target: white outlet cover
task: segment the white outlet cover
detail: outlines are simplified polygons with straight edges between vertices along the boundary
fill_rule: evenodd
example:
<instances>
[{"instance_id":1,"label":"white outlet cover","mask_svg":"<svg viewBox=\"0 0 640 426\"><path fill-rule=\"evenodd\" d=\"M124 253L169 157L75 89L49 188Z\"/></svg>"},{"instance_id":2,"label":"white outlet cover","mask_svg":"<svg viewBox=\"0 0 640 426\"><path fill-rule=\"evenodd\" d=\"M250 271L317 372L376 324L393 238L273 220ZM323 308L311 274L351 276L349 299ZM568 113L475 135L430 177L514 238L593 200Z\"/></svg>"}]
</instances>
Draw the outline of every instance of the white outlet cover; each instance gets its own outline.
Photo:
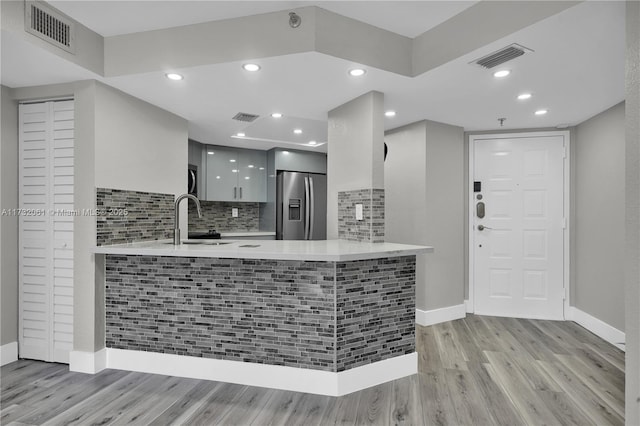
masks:
<instances>
[{"instance_id":1,"label":"white outlet cover","mask_svg":"<svg viewBox=\"0 0 640 426\"><path fill-rule=\"evenodd\" d=\"M357 204L355 205L356 215L356 220L363 220L363 204Z\"/></svg>"},{"instance_id":2,"label":"white outlet cover","mask_svg":"<svg viewBox=\"0 0 640 426\"><path fill-rule=\"evenodd\" d=\"M232 208L232 217L237 218L238 216L238 208Z\"/></svg>"}]
</instances>

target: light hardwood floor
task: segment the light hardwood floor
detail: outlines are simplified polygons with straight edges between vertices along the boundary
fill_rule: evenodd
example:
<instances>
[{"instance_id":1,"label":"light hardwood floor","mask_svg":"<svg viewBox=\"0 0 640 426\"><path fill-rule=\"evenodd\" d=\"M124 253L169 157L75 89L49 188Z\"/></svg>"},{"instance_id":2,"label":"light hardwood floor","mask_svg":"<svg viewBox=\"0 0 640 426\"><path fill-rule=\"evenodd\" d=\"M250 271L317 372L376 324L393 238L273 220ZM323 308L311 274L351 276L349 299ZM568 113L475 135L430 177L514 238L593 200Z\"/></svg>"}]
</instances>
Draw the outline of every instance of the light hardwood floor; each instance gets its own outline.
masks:
<instances>
[{"instance_id":1,"label":"light hardwood floor","mask_svg":"<svg viewBox=\"0 0 640 426\"><path fill-rule=\"evenodd\" d=\"M338 398L230 384L112 370L93 375L69 372L66 365L21 360L1 368L1 425L9 425L330 425L334 424L421 425L624 425L624 353L572 322L539 321L469 315L466 319L425 327L416 327L420 374L370 388Z\"/></svg>"}]
</instances>

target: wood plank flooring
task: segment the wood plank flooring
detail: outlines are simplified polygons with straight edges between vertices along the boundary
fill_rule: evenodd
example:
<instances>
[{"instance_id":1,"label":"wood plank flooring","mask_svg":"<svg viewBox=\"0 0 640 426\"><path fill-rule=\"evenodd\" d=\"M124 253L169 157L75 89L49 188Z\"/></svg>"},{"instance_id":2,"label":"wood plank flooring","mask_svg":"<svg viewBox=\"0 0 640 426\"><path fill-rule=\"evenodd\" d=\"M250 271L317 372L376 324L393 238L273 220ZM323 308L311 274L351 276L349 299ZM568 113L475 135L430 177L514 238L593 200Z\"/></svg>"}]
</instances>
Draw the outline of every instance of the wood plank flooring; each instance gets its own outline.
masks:
<instances>
[{"instance_id":1,"label":"wood plank flooring","mask_svg":"<svg viewBox=\"0 0 640 426\"><path fill-rule=\"evenodd\" d=\"M0 424L9 426L42 425L405 425L624 425L624 353L574 323L474 316L463 319L427 327L417 327L417 348L419 355L419 374L376 386L338 398L231 384L112 370L106 370L96 375L69 372L66 365L20 360L1 368Z\"/></svg>"}]
</instances>

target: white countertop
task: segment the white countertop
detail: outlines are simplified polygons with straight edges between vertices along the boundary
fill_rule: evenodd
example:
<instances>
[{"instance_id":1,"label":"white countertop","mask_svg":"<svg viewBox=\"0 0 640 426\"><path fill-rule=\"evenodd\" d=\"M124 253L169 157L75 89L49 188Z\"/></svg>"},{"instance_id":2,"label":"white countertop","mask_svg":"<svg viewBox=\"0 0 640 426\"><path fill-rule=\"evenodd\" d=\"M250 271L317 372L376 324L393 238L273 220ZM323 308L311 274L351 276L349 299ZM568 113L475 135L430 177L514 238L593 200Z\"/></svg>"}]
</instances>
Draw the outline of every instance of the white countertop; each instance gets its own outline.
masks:
<instances>
[{"instance_id":1,"label":"white countertop","mask_svg":"<svg viewBox=\"0 0 640 426\"><path fill-rule=\"evenodd\" d=\"M232 258L317 261L348 261L401 256L432 252L433 247L388 243L369 243L339 240L303 241L281 240L264 240L222 241L230 244L217 245L205 244L182 244L175 248L171 240L160 240L95 247L92 253L105 254L192 257ZM213 240L219 243L221 240Z\"/></svg>"},{"instance_id":2,"label":"white countertop","mask_svg":"<svg viewBox=\"0 0 640 426\"><path fill-rule=\"evenodd\" d=\"M273 231L272 232L266 231L244 231L242 232L219 232L222 238L245 237L249 237L270 236L275 236L277 232Z\"/></svg>"}]
</instances>

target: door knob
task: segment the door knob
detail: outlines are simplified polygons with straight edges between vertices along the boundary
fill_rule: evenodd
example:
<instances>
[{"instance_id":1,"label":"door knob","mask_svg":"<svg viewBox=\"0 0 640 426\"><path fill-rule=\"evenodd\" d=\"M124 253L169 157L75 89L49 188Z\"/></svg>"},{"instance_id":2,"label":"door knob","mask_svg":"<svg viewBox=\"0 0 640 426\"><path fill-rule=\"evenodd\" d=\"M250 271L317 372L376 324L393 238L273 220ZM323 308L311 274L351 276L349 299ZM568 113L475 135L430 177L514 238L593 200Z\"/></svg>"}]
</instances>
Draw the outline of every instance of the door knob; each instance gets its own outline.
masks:
<instances>
[{"instance_id":1,"label":"door knob","mask_svg":"<svg viewBox=\"0 0 640 426\"><path fill-rule=\"evenodd\" d=\"M483 231L485 229L492 229L494 228L487 227L481 224L477 226L477 228L479 231Z\"/></svg>"}]
</instances>

